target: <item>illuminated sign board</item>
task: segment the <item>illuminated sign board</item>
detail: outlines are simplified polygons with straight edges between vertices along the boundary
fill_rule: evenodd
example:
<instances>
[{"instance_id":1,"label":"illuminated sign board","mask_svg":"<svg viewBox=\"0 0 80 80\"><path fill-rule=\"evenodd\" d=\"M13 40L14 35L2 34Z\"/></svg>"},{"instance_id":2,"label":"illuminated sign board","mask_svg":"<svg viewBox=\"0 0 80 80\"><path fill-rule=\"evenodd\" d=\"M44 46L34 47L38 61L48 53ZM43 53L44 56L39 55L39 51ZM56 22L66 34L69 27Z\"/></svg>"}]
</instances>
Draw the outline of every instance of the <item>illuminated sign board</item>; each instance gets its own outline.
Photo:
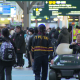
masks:
<instances>
[{"instance_id":1,"label":"illuminated sign board","mask_svg":"<svg viewBox=\"0 0 80 80\"><path fill-rule=\"evenodd\" d=\"M11 15L16 15L16 7L11 7Z\"/></svg>"},{"instance_id":2,"label":"illuminated sign board","mask_svg":"<svg viewBox=\"0 0 80 80\"><path fill-rule=\"evenodd\" d=\"M10 15L10 5L3 5L3 15Z\"/></svg>"},{"instance_id":3,"label":"illuminated sign board","mask_svg":"<svg viewBox=\"0 0 80 80\"><path fill-rule=\"evenodd\" d=\"M31 1L29 0L5 0L8 1ZM45 0L30 0L33 1L47 1ZM76 0L68 0L70 1L74 1ZM58 1L60 0L56 0L54 1ZM65 1L63 0L62 0L60 1ZM75 1L79 1L80 0L78 0ZM50 0L46 0L48 1Z\"/></svg>"},{"instance_id":4,"label":"illuminated sign board","mask_svg":"<svg viewBox=\"0 0 80 80\"><path fill-rule=\"evenodd\" d=\"M3 4L0 4L0 14L2 14L3 10Z\"/></svg>"},{"instance_id":5,"label":"illuminated sign board","mask_svg":"<svg viewBox=\"0 0 80 80\"><path fill-rule=\"evenodd\" d=\"M45 5L44 8L33 8L33 15L36 16L48 16L61 15L67 16L71 15L72 16L79 16L80 14L80 6L79 8L80 4L80 1L76 1L72 0L74 1L68 0L64 1L45 1Z\"/></svg>"}]
</instances>

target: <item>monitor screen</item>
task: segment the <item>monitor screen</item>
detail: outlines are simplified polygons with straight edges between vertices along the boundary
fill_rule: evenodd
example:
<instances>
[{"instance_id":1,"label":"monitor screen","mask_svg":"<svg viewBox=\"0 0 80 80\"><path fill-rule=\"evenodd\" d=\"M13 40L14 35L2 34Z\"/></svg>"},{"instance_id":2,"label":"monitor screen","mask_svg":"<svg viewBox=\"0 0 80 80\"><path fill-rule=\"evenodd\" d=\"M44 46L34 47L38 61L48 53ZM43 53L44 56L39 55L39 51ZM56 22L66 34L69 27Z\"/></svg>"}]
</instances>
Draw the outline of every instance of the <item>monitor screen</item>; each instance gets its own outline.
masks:
<instances>
[{"instance_id":1,"label":"monitor screen","mask_svg":"<svg viewBox=\"0 0 80 80\"><path fill-rule=\"evenodd\" d=\"M10 5L3 5L3 15L10 15Z\"/></svg>"},{"instance_id":2,"label":"monitor screen","mask_svg":"<svg viewBox=\"0 0 80 80\"><path fill-rule=\"evenodd\" d=\"M11 15L16 15L16 7L11 7Z\"/></svg>"}]
</instances>

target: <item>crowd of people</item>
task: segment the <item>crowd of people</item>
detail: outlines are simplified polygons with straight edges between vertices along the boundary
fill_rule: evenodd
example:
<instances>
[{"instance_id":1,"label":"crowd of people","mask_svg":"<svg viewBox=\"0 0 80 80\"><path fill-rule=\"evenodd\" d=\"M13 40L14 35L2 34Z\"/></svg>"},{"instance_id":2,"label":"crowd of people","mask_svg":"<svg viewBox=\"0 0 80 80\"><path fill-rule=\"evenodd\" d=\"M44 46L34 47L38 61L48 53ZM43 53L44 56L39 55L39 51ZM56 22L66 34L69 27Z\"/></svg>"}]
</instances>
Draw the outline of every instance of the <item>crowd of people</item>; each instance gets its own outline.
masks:
<instances>
[{"instance_id":1,"label":"crowd of people","mask_svg":"<svg viewBox=\"0 0 80 80\"><path fill-rule=\"evenodd\" d=\"M1 30L2 32L3 41L6 42L6 39L8 43L10 41L12 43L15 50L16 57L15 61L10 62L9 60L7 63L4 61L3 62L0 58L0 80L4 80L4 71L6 68L6 80L12 80L11 77L12 66L14 66L16 68L21 68L23 67L25 63L23 62L25 62L23 58L23 54L25 54L25 56L28 60L28 66L25 67L28 68L32 67L33 71L33 72L35 75L35 80L47 80L48 68L48 64L49 54L50 56L51 61L53 58L53 54L54 50L53 48L54 46L52 44L53 41L51 40L55 39L53 40L57 42L57 46L61 43L68 43L70 44L72 40L71 39L71 35L67 28L65 27L64 26L61 30L58 26L55 30L55 28L50 29L52 28L50 28L46 30L46 26L44 24L40 24L39 26L34 28L35 29L31 28L28 28L27 26L26 30L23 31L21 27L20 26L16 26L16 28L15 29L10 31L6 28L4 28ZM42 69L42 77L40 77L41 67ZM73 43L71 44L75 44L77 43ZM78 36L80 36L79 34ZM5 41L4 39L5 37Z\"/></svg>"}]
</instances>

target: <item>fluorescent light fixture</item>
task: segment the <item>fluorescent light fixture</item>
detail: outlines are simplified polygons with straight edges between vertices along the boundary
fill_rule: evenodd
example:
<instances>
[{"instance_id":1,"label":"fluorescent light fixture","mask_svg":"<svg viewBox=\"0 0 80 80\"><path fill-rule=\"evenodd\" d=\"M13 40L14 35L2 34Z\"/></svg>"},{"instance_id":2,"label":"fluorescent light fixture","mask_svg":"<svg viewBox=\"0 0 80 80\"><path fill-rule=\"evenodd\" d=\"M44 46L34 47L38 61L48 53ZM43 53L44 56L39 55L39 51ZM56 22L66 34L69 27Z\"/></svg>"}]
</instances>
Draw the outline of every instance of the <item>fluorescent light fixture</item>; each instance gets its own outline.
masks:
<instances>
[{"instance_id":1,"label":"fluorescent light fixture","mask_svg":"<svg viewBox=\"0 0 80 80\"><path fill-rule=\"evenodd\" d=\"M74 19L77 21L78 21L78 19Z\"/></svg>"},{"instance_id":2,"label":"fluorescent light fixture","mask_svg":"<svg viewBox=\"0 0 80 80\"><path fill-rule=\"evenodd\" d=\"M35 21L35 19L31 19L31 21Z\"/></svg>"},{"instance_id":3,"label":"fluorescent light fixture","mask_svg":"<svg viewBox=\"0 0 80 80\"><path fill-rule=\"evenodd\" d=\"M2 21L4 21L4 18L1 18Z\"/></svg>"},{"instance_id":4,"label":"fluorescent light fixture","mask_svg":"<svg viewBox=\"0 0 80 80\"><path fill-rule=\"evenodd\" d=\"M53 19L54 21L58 21L58 19L56 18Z\"/></svg>"},{"instance_id":5,"label":"fluorescent light fixture","mask_svg":"<svg viewBox=\"0 0 80 80\"><path fill-rule=\"evenodd\" d=\"M11 20L11 18L8 18L8 20Z\"/></svg>"},{"instance_id":6,"label":"fluorescent light fixture","mask_svg":"<svg viewBox=\"0 0 80 80\"><path fill-rule=\"evenodd\" d=\"M69 19L69 21L73 21L73 19Z\"/></svg>"},{"instance_id":7,"label":"fluorescent light fixture","mask_svg":"<svg viewBox=\"0 0 80 80\"><path fill-rule=\"evenodd\" d=\"M24 17L24 15L21 16Z\"/></svg>"},{"instance_id":8,"label":"fluorescent light fixture","mask_svg":"<svg viewBox=\"0 0 80 80\"><path fill-rule=\"evenodd\" d=\"M43 19L38 19L36 20L41 21Z\"/></svg>"}]
</instances>

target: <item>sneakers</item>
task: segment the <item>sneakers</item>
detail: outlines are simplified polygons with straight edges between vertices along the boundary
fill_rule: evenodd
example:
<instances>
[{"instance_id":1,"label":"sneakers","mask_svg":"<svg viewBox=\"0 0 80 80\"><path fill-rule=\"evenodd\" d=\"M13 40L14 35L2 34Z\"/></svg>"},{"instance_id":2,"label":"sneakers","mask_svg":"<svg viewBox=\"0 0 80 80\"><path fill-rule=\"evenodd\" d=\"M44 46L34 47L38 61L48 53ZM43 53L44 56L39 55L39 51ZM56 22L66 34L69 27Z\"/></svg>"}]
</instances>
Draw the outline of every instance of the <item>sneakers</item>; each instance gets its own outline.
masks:
<instances>
[{"instance_id":1,"label":"sneakers","mask_svg":"<svg viewBox=\"0 0 80 80\"><path fill-rule=\"evenodd\" d=\"M15 67L15 68L19 69L21 67L19 66Z\"/></svg>"},{"instance_id":2,"label":"sneakers","mask_svg":"<svg viewBox=\"0 0 80 80\"><path fill-rule=\"evenodd\" d=\"M22 69L24 67L20 66L18 66L14 68L18 69Z\"/></svg>"}]
</instances>

